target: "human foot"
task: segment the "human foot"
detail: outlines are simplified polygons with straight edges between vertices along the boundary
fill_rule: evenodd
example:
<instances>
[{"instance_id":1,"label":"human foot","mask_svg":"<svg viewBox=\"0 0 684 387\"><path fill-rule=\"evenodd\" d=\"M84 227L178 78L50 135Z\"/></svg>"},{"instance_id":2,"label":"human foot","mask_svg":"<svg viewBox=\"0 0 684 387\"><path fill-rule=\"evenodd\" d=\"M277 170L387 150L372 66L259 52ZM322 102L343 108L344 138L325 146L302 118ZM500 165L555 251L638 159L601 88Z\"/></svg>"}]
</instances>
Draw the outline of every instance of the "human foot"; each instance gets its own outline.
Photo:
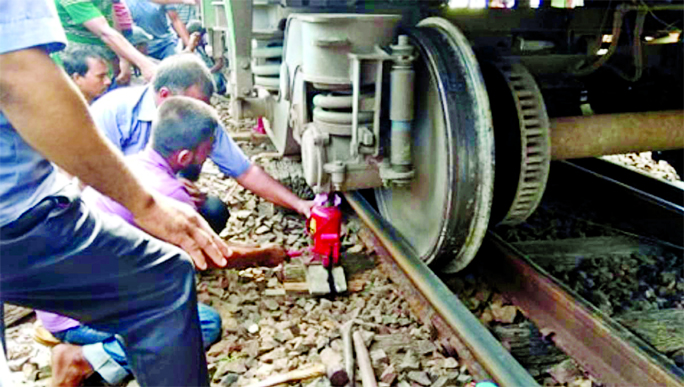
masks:
<instances>
[{"instance_id":1,"label":"human foot","mask_svg":"<svg viewBox=\"0 0 684 387\"><path fill-rule=\"evenodd\" d=\"M74 387L81 386L84 380L94 372L91 366L84 357L82 347L69 344L59 344L52 349L52 387Z\"/></svg>"}]
</instances>

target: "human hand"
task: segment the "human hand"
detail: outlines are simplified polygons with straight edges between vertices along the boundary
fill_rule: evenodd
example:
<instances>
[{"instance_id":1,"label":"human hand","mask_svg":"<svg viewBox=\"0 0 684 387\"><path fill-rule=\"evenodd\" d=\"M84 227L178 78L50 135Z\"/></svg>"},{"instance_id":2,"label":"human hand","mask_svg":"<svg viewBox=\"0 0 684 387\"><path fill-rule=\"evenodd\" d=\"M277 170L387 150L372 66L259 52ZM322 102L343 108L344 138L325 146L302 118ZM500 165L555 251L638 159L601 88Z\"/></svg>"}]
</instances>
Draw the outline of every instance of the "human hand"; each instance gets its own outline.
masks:
<instances>
[{"instance_id":1,"label":"human hand","mask_svg":"<svg viewBox=\"0 0 684 387\"><path fill-rule=\"evenodd\" d=\"M152 235L175 245L181 248L190 255L196 267L200 270L206 269L209 263L213 266L224 267L233 253L229 247L215 234L205 220L201 218L197 212L188 205L159 195L154 195L154 202L135 215L135 222L142 229Z\"/></svg>"},{"instance_id":2,"label":"human hand","mask_svg":"<svg viewBox=\"0 0 684 387\"><path fill-rule=\"evenodd\" d=\"M157 69L157 65L155 63L148 59L146 63L138 65L138 67L142 75L146 82L151 82L151 81L155 74Z\"/></svg>"},{"instance_id":3,"label":"human hand","mask_svg":"<svg viewBox=\"0 0 684 387\"><path fill-rule=\"evenodd\" d=\"M126 60L120 57L119 66L120 71L116 78L116 84L124 86L129 84L131 79L132 73L132 69L130 63Z\"/></svg>"},{"instance_id":4,"label":"human hand","mask_svg":"<svg viewBox=\"0 0 684 387\"><path fill-rule=\"evenodd\" d=\"M201 33L199 32L193 32L190 36L189 41L187 46L185 47L184 52L194 52L194 51L198 45L202 37Z\"/></svg>"},{"instance_id":5,"label":"human hand","mask_svg":"<svg viewBox=\"0 0 684 387\"><path fill-rule=\"evenodd\" d=\"M206 200L207 195L199 190L196 184L186 178L178 177L178 179L183 185L186 190L191 197L195 206L199 208Z\"/></svg>"},{"instance_id":6,"label":"human hand","mask_svg":"<svg viewBox=\"0 0 684 387\"><path fill-rule=\"evenodd\" d=\"M311 210L315 204L313 200L300 200L298 204L296 209L299 213L303 215L308 219L311 215Z\"/></svg>"}]
</instances>

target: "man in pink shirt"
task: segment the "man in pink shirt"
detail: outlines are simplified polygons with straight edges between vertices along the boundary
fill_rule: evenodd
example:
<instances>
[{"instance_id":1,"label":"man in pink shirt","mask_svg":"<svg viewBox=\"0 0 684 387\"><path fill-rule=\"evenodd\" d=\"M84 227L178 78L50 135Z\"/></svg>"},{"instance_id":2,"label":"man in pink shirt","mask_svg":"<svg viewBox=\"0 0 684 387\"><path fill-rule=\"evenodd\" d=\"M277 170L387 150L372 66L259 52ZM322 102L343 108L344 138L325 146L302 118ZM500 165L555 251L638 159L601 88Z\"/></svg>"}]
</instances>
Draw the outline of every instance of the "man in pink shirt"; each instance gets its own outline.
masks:
<instances>
[{"instance_id":1,"label":"man in pink shirt","mask_svg":"<svg viewBox=\"0 0 684 387\"><path fill-rule=\"evenodd\" d=\"M172 103L168 104L164 103L160 108L157 119L152 129L152 142L140 152L127 157L127 162L139 179L162 195L172 198L189 205L197 210L195 203L185 187L176 177L176 173L188 167L202 165L211 151L215 132L218 128L218 118L211 115L207 117L202 117L198 114L200 106L209 110L209 106L202 102L198 103L190 102L188 97L178 98L174 97ZM89 187L83 191L83 200L111 214L116 215L133 224L132 214L124 207L93 189Z\"/></svg>"},{"instance_id":2,"label":"man in pink shirt","mask_svg":"<svg viewBox=\"0 0 684 387\"><path fill-rule=\"evenodd\" d=\"M193 165L202 165L212 149L215 131L220 130L218 116L213 108L201 101L187 97L179 96L168 98L160 107L152 129L152 140L140 153L126 157L127 164L138 178L149 188L161 194L198 209L183 183L175 176L179 171ZM131 372L122 346L117 337L82 325L77 321L57 314L38 311L38 315L46 329L63 342L87 346L89 353L101 353L101 363L92 367L108 384L118 384ZM285 251L280 247L273 245L261 248L235 246L233 258L228 260L227 268L241 268L254 265L273 266L284 259ZM82 201L107 214L119 217L131 224L135 225L131 212L121 205L88 186L82 194ZM221 320L219 314L212 308L203 304L198 304L199 319L205 349L220 337ZM53 364L53 368L68 365Z\"/></svg>"}]
</instances>

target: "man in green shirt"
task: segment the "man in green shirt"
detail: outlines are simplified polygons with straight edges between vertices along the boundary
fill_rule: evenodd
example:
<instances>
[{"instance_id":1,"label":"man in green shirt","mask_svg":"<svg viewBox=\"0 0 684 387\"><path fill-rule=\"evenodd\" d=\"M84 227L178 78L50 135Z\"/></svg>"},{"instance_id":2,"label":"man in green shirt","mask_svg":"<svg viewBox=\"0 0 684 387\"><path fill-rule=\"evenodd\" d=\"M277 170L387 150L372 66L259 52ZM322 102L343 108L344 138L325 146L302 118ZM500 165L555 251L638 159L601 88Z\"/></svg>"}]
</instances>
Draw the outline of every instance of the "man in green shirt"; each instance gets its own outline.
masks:
<instances>
[{"instance_id":1,"label":"man in green shirt","mask_svg":"<svg viewBox=\"0 0 684 387\"><path fill-rule=\"evenodd\" d=\"M148 81L152 78L156 69L156 64L133 47L120 32L112 27L115 23L113 19L112 0L54 0L61 23L66 33L67 39L70 46L100 46L107 49L114 68L114 72L117 76L117 84L127 84L130 79L131 71L131 63L139 68L144 78Z\"/></svg>"}]
</instances>

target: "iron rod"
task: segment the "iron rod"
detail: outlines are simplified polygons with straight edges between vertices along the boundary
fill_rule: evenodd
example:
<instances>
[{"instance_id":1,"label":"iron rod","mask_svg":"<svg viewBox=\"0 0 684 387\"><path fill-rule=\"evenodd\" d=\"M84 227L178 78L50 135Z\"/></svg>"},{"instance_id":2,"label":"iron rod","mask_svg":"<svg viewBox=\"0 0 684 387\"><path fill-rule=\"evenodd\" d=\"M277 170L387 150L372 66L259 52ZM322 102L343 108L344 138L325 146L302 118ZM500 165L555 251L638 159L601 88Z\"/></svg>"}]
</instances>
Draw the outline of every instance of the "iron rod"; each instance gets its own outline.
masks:
<instances>
[{"instance_id":1,"label":"iron rod","mask_svg":"<svg viewBox=\"0 0 684 387\"><path fill-rule=\"evenodd\" d=\"M550 120L551 154L553 160L592 157L606 155L645 151L679 149L684 148L684 110L672 111L612 114L556 118Z\"/></svg>"}]
</instances>

